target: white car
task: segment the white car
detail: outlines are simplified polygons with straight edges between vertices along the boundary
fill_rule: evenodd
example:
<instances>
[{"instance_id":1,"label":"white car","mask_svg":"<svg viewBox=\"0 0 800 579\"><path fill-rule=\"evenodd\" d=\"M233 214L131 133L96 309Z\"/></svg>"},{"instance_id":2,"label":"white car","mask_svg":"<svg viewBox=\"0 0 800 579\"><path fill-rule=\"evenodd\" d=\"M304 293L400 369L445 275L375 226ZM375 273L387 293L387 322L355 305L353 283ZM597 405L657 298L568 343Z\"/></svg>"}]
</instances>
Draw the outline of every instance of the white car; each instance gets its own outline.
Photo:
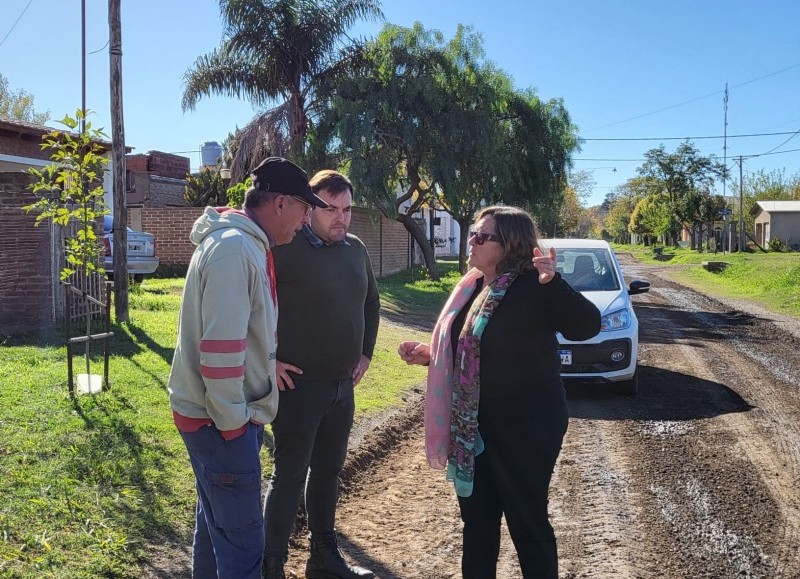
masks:
<instances>
[{"instance_id":1,"label":"white car","mask_svg":"<svg viewBox=\"0 0 800 579\"><path fill-rule=\"evenodd\" d=\"M550 247L555 248L557 264L556 269L569 284L596 305L601 314L601 331L591 339L579 342L572 342L558 334L562 367L561 375L563 380L615 383L619 391L628 394L635 394L638 389L638 322L629 296L649 291L650 283L640 280L633 280L627 288L620 267L612 249L606 241L578 239L541 239L540 243L545 255Z\"/></svg>"},{"instance_id":2,"label":"white car","mask_svg":"<svg viewBox=\"0 0 800 579\"><path fill-rule=\"evenodd\" d=\"M127 227L127 272L132 276L135 283L141 283L145 275L154 273L159 266L159 259L156 254L157 243L153 234L134 230ZM113 278L113 215L104 215L104 231L103 242L105 250L104 263L104 269L109 278Z\"/></svg>"}]
</instances>

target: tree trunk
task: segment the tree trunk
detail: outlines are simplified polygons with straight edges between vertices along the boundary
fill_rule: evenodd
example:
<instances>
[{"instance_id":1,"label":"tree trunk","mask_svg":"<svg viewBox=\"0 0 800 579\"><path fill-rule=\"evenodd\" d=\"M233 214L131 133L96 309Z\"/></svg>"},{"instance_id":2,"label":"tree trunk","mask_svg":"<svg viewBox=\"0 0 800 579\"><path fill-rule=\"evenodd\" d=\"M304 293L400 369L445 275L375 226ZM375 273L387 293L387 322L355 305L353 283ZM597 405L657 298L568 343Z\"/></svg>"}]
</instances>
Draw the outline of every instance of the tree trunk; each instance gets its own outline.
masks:
<instances>
[{"instance_id":1,"label":"tree trunk","mask_svg":"<svg viewBox=\"0 0 800 579\"><path fill-rule=\"evenodd\" d=\"M465 220L464 222L458 221L459 225L459 270L463 275L467 270L467 264L468 258L467 254L469 235L469 227L472 223L472 220Z\"/></svg>"},{"instance_id":2,"label":"tree trunk","mask_svg":"<svg viewBox=\"0 0 800 579\"><path fill-rule=\"evenodd\" d=\"M293 91L290 97L291 108L290 111L291 123L289 129L289 155L292 160L299 162L302 158L305 148L308 125L308 121L305 109L305 102L299 90L297 92Z\"/></svg>"},{"instance_id":3,"label":"tree trunk","mask_svg":"<svg viewBox=\"0 0 800 579\"><path fill-rule=\"evenodd\" d=\"M398 213L396 220L403 224L406 229L412 236L414 240L419 246L423 253L428 273L432 280L438 281L440 278L438 271L433 250L427 239L423 230L410 214L404 213Z\"/></svg>"},{"instance_id":4,"label":"tree trunk","mask_svg":"<svg viewBox=\"0 0 800 579\"><path fill-rule=\"evenodd\" d=\"M127 260L127 214L125 176L126 172L124 126L122 92L122 67L121 0L109 0L110 68L110 95L112 130L113 176L112 194L114 207L113 246L114 284L116 296L115 305L115 318L118 323L129 322L129 312Z\"/></svg>"}]
</instances>

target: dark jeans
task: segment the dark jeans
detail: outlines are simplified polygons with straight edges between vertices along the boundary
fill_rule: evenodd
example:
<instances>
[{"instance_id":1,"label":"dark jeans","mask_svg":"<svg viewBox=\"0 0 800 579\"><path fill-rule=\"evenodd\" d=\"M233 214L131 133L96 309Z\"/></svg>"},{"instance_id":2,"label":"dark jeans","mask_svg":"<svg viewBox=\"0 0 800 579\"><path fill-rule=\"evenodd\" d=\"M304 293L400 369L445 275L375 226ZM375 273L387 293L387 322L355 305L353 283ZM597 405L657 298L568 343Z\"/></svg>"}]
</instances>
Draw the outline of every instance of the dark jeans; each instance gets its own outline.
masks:
<instances>
[{"instance_id":1,"label":"dark jeans","mask_svg":"<svg viewBox=\"0 0 800 579\"><path fill-rule=\"evenodd\" d=\"M353 384L351 379L339 380L305 380L301 378L294 378L296 389L281 391L277 418L271 423L274 440L274 468L264 508L264 520L266 541L265 554L269 557L285 557L300 502L300 496L305 483L305 502L310 532L317 534L333 533L335 526L335 511L338 498L338 476L344 465L354 414Z\"/></svg>"},{"instance_id":2,"label":"dark jeans","mask_svg":"<svg viewBox=\"0 0 800 579\"><path fill-rule=\"evenodd\" d=\"M204 427L195 432L181 434L188 451L195 477L198 500L196 508L196 524L193 544L192 579L258 579L261 575L264 542L262 513L260 508L261 492L261 470L259 452L263 442L264 427L250 423L245 433L233 440L226 441L214 426Z\"/></svg>"},{"instance_id":3,"label":"dark jeans","mask_svg":"<svg viewBox=\"0 0 800 579\"><path fill-rule=\"evenodd\" d=\"M509 409L481 422L479 429L485 443L485 451L476 457L473 493L470 497L458 497L461 515L464 524L463 537L462 574L464 579L495 579L500 546L501 519L504 514L517 553L524 579L558 579L558 565L555 535L548 518L548 490L553 471L567 427L568 418L565 405L558 401L553 404L544 405L535 412L526 413L524 403L516 410Z\"/></svg>"}]
</instances>

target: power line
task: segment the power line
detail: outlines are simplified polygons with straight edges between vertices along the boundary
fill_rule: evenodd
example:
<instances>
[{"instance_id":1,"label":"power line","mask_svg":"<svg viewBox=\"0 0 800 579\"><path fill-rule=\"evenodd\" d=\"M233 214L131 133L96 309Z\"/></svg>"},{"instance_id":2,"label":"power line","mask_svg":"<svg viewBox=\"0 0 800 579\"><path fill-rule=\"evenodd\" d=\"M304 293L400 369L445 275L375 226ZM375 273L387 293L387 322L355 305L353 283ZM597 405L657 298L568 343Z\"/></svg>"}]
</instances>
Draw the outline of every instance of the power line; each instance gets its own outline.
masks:
<instances>
[{"instance_id":1,"label":"power line","mask_svg":"<svg viewBox=\"0 0 800 579\"><path fill-rule=\"evenodd\" d=\"M586 130L593 131L624 123L669 110L717 95L721 94L725 91L719 90L675 104L629 118ZM730 88L737 88L759 81L795 68L800 67L800 62L778 70L734 85Z\"/></svg>"},{"instance_id":2,"label":"power line","mask_svg":"<svg viewBox=\"0 0 800 579\"><path fill-rule=\"evenodd\" d=\"M645 113L619 121L611 123L590 129L588 129L589 131L602 129L642 118L648 116L683 106L721 93L723 91L714 91L714 92L669 106L656 110Z\"/></svg>"},{"instance_id":3,"label":"power line","mask_svg":"<svg viewBox=\"0 0 800 579\"><path fill-rule=\"evenodd\" d=\"M632 159L628 158L626 159L602 158L573 158L572 161L613 162L643 162L648 159L643 158ZM777 151L774 149L765 153L736 155L736 157L742 157L746 159L787 153L800 151L800 147L799 149L794 149L781 151ZM787 141L778 146L782 146ZM800 134L799 130L797 134Z\"/></svg>"},{"instance_id":4,"label":"power line","mask_svg":"<svg viewBox=\"0 0 800 579\"><path fill-rule=\"evenodd\" d=\"M575 158L574 161L584 161L607 162L640 162L646 160L642 158L638 159L621 159L599 158Z\"/></svg>"},{"instance_id":5,"label":"power line","mask_svg":"<svg viewBox=\"0 0 800 579\"><path fill-rule=\"evenodd\" d=\"M24 8L19 16L10 29L3 38L0 42L1 47L6 40L13 31L24 15L28 9L31 4L33 0L29 0L28 4Z\"/></svg>"},{"instance_id":6,"label":"power line","mask_svg":"<svg viewBox=\"0 0 800 579\"><path fill-rule=\"evenodd\" d=\"M764 155L768 155L774 152L790 141L797 136L800 131L800 130L798 130L791 136L783 142L766 153L762 154Z\"/></svg>"},{"instance_id":7,"label":"power line","mask_svg":"<svg viewBox=\"0 0 800 579\"><path fill-rule=\"evenodd\" d=\"M95 54L103 50L109 45L110 41L110 38L105 44L103 47L94 51L89 52L88 54Z\"/></svg>"},{"instance_id":8,"label":"power line","mask_svg":"<svg viewBox=\"0 0 800 579\"><path fill-rule=\"evenodd\" d=\"M766 153L746 155L741 155L743 158L748 159L765 156L769 156L774 155L787 153L800 151L800 147L796 149L787 150L781 151L777 151L773 150Z\"/></svg>"},{"instance_id":9,"label":"power line","mask_svg":"<svg viewBox=\"0 0 800 579\"><path fill-rule=\"evenodd\" d=\"M658 141L679 140L693 140L716 139L724 139L725 135L711 135L709 136L697 136L675 137L652 137L618 138L580 138L584 141ZM762 133L756 133L732 135L727 135L727 138L739 138L771 136L796 135L798 131L790 131L786 132Z\"/></svg>"}]
</instances>

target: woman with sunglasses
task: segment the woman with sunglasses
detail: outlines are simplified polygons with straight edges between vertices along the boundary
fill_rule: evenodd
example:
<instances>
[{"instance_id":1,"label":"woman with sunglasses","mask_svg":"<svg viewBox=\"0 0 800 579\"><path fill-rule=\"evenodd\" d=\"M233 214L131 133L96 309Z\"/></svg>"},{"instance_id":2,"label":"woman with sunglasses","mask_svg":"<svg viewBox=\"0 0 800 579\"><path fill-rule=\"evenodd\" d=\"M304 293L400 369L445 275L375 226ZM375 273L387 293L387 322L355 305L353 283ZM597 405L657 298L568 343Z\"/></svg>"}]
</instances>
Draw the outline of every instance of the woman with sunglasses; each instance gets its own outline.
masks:
<instances>
[{"instance_id":1,"label":"woman with sunglasses","mask_svg":"<svg viewBox=\"0 0 800 579\"><path fill-rule=\"evenodd\" d=\"M453 290L438 319L430 345L417 342L401 342L398 353L406 363L428 365L428 382L425 405L426 456L430 467L446 470L446 478L454 482L463 524L462 576L466 579L494 579L500 547L500 524L504 514L524 578L549 579L558 577L555 535L548 519L548 487L568 423L565 392L561 380L556 331L571 340L586 340L600 331L600 313L594 305L567 284L555 270L555 253L544 257L539 248L533 220L523 209L498 205L481 210L470 233L470 268Z\"/></svg>"}]
</instances>

